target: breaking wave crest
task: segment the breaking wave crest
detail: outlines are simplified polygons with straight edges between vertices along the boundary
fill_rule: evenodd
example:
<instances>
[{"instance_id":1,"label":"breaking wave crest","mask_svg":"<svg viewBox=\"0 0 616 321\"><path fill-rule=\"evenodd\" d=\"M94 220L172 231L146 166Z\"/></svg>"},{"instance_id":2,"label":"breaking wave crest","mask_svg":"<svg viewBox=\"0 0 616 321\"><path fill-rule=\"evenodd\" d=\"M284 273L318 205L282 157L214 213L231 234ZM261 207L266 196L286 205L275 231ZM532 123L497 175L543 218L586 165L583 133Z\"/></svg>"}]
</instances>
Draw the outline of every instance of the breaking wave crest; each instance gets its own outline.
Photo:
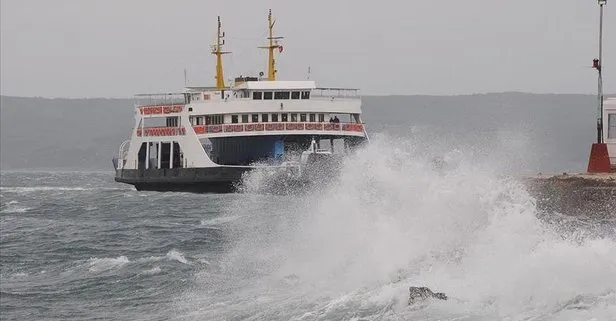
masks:
<instances>
[{"instance_id":1,"label":"breaking wave crest","mask_svg":"<svg viewBox=\"0 0 616 321\"><path fill-rule=\"evenodd\" d=\"M20 206L18 201L13 200L6 203L2 202L0 202L0 213L8 213L6 214L13 213L24 213L32 209L31 207L21 206Z\"/></svg>"},{"instance_id":2,"label":"breaking wave crest","mask_svg":"<svg viewBox=\"0 0 616 321\"><path fill-rule=\"evenodd\" d=\"M121 267L130 262L126 256L121 256L114 258L91 258L89 261L89 271L94 273L108 270Z\"/></svg>"},{"instance_id":3,"label":"breaking wave crest","mask_svg":"<svg viewBox=\"0 0 616 321\"><path fill-rule=\"evenodd\" d=\"M167 252L165 256L155 256L140 258L135 260L131 260L126 256L122 255L114 258L98 258L94 257L89 259L87 263L88 271L93 273L97 273L115 269L121 268L129 264L137 263L140 266L144 266L148 263L159 262L163 260L170 261L170 262L175 261L184 264L191 264L185 257L183 253L176 250L172 250ZM160 273L160 267L156 266L148 271L152 272Z\"/></svg>"},{"instance_id":4,"label":"breaking wave crest","mask_svg":"<svg viewBox=\"0 0 616 321\"><path fill-rule=\"evenodd\" d=\"M338 178L334 182L313 188L302 196L280 197L246 194L229 209L229 215L244 217L230 222L229 233L234 241L233 247L224 255L219 272L203 271L187 301L189 316L258 319L394 319L405 316L451 319L462 317L498 319L585 317L593 316L599 318L616 315L616 242L603 238L573 238L569 232L557 231L538 219L534 199L517 180L500 175L501 159L459 151L448 154L445 166L435 167L432 155L415 140L397 140L384 136L377 138L346 161ZM408 289L411 285L428 287L447 294L451 299L416 309L407 307ZM258 178L248 177L252 191L257 191L264 174L255 172ZM262 208L263 203L278 205Z\"/></svg>"}]
</instances>

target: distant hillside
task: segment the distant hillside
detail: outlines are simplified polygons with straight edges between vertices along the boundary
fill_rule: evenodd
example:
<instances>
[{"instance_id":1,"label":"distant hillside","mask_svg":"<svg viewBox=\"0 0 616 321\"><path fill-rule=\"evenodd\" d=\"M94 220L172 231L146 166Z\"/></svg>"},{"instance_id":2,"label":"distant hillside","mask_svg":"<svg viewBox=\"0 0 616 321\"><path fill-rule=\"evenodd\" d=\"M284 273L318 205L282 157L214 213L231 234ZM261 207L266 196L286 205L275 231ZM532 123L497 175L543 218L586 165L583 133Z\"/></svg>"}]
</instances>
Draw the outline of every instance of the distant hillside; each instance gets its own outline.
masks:
<instances>
[{"instance_id":1,"label":"distant hillside","mask_svg":"<svg viewBox=\"0 0 616 321\"><path fill-rule=\"evenodd\" d=\"M133 101L129 99L55 99L10 97L2 96L0 102L0 158L2 169L29 168L78 169L104 169L111 168L111 159L122 141L126 139L133 125Z\"/></svg>"},{"instance_id":2,"label":"distant hillside","mask_svg":"<svg viewBox=\"0 0 616 321\"><path fill-rule=\"evenodd\" d=\"M527 163L528 170L546 171L583 170L587 159L590 142L594 139L595 97L590 95L542 95L518 93L501 93L454 96L374 96L364 97L364 119L371 134L385 132L398 136L419 136L426 141L433 141L435 146L442 145L442 141L470 146L489 143L500 144L509 136L526 135L531 145L532 156ZM57 99L10 97L2 96L0 102L0 168L5 169L52 169L97 170L111 169L111 158L116 154L120 143L128 137L133 124L133 101L129 99Z\"/></svg>"}]
</instances>

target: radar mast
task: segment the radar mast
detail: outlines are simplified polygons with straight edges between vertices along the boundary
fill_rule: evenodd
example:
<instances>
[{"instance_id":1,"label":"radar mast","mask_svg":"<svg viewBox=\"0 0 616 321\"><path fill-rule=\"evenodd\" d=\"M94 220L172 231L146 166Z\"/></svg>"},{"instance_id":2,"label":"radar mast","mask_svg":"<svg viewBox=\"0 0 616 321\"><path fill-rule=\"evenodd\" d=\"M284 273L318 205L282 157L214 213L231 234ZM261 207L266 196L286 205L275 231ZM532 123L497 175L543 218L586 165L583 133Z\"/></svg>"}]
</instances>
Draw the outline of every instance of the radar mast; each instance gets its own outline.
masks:
<instances>
[{"instance_id":1,"label":"radar mast","mask_svg":"<svg viewBox=\"0 0 616 321\"><path fill-rule=\"evenodd\" d=\"M276 21L272 19L272 13L270 8L268 16L268 28L269 34L268 38L269 46L258 47L260 48L268 50L268 80L272 81L276 80L276 75L277 71L275 68L274 50L277 49L282 53L283 47L278 42L279 39L283 39L283 37L277 37L273 35L273 28Z\"/></svg>"}]
</instances>

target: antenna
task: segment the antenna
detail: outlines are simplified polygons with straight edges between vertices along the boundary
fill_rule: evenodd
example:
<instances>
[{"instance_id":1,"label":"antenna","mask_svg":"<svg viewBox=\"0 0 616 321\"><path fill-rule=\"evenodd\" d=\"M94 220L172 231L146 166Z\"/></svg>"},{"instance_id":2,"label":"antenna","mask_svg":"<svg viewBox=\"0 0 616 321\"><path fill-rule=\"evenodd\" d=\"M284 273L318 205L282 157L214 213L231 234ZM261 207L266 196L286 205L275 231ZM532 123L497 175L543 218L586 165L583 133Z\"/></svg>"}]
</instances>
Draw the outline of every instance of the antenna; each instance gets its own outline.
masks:
<instances>
[{"instance_id":1,"label":"antenna","mask_svg":"<svg viewBox=\"0 0 616 321\"><path fill-rule=\"evenodd\" d=\"M276 21L272 19L272 13L270 8L268 16L268 21L269 37L267 38L269 42L269 46L260 47L258 48L268 49L268 80L273 81L276 79L276 75L277 71L275 68L274 49L278 49L281 53L284 47L278 43L278 39L283 39L283 37L273 37L273 28Z\"/></svg>"},{"instance_id":2,"label":"antenna","mask_svg":"<svg viewBox=\"0 0 616 321\"><path fill-rule=\"evenodd\" d=\"M184 85L186 88L187 84L187 70L185 67L184 72Z\"/></svg>"},{"instance_id":3,"label":"antenna","mask_svg":"<svg viewBox=\"0 0 616 321\"><path fill-rule=\"evenodd\" d=\"M307 78L307 80L310 80L311 70L310 64L308 67Z\"/></svg>"},{"instance_id":4,"label":"antenna","mask_svg":"<svg viewBox=\"0 0 616 321\"><path fill-rule=\"evenodd\" d=\"M218 21L217 36L216 43L212 47L212 54L216 55L217 62L216 63L216 89L224 89L225 85L223 72L222 55L230 53L228 52L222 51L222 47L225 43L224 38L226 33L221 31L221 25L220 16L218 16Z\"/></svg>"}]
</instances>

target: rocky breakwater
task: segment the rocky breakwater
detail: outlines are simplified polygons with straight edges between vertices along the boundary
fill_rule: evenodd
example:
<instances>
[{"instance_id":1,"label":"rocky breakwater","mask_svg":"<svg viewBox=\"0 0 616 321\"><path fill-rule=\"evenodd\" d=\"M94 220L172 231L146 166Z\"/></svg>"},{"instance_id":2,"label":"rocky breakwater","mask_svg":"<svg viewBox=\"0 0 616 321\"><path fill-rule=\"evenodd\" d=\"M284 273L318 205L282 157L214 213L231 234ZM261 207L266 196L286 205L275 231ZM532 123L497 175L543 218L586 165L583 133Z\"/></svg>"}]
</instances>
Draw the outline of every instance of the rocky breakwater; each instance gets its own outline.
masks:
<instances>
[{"instance_id":1,"label":"rocky breakwater","mask_svg":"<svg viewBox=\"0 0 616 321\"><path fill-rule=\"evenodd\" d=\"M538 209L545 214L556 213L572 216L581 216L596 219L612 219L616 218L616 173L606 174L570 174L564 173L560 175L550 175L540 174L529 177L525 177L524 181L527 186L528 190L536 199L536 204Z\"/></svg>"}]
</instances>

